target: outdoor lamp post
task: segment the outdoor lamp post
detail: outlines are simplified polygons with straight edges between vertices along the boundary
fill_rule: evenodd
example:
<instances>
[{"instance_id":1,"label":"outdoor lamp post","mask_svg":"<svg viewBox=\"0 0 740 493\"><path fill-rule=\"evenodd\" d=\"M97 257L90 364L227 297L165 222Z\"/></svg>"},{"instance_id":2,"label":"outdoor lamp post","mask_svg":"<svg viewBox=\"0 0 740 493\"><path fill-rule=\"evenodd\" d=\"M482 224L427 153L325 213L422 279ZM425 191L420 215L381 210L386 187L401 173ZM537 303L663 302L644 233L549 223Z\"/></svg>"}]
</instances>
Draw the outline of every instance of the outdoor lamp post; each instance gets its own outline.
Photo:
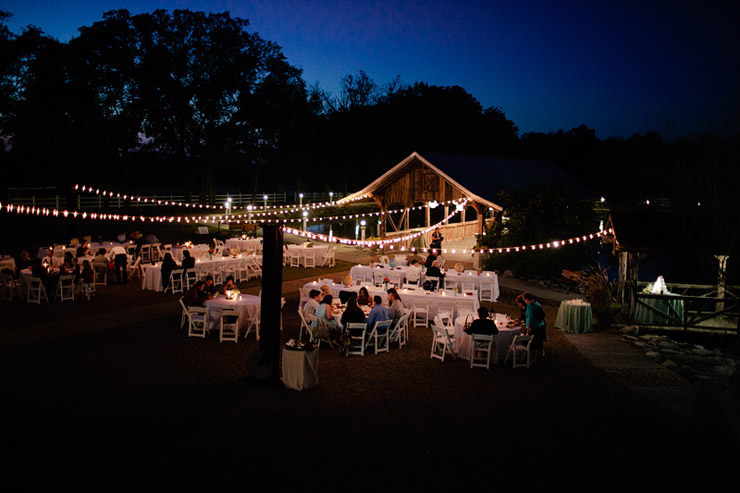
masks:
<instances>
[{"instance_id":1,"label":"outdoor lamp post","mask_svg":"<svg viewBox=\"0 0 740 493\"><path fill-rule=\"evenodd\" d=\"M303 208L302 207L302 203L304 195L303 193L299 193L299 207Z\"/></svg>"},{"instance_id":2,"label":"outdoor lamp post","mask_svg":"<svg viewBox=\"0 0 740 493\"><path fill-rule=\"evenodd\" d=\"M360 221L361 229L361 241L365 241L366 229L366 222L364 219Z\"/></svg>"},{"instance_id":3,"label":"outdoor lamp post","mask_svg":"<svg viewBox=\"0 0 740 493\"><path fill-rule=\"evenodd\" d=\"M229 196L226 201L225 204L226 211L229 216L231 214L231 210L232 198Z\"/></svg>"},{"instance_id":4,"label":"outdoor lamp post","mask_svg":"<svg viewBox=\"0 0 740 493\"><path fill-rule=\"evenodd\" d=\"M307 220L308 212L307 210L303 210L302 214L303 220L303 230L306 231L307 227Z\"/></svg>"},{"instance_id":5,"label":"outdoor lamp post","mask_svg":"<svg viewBox=\"0 0 740 493\"><path fill-rule=\"evenodd\" d=\"M269 195L265 194L263 196L264 203L264 207L265 211L267 210L267 206L268 196Z\"/></svg>"},{"instance_id":6,"label":"outdoor lamp post","mask_svg":"<svg viewBox=\"0 0 740 493\"><path fill-rule=\"evenodd\" d=\"M250 204L247 206L248 214L248 219L251 224L252 221L252 212L253 208L252 204Z\"/></svg>"},{"instance_id":7,"label":"outdoor lamp post","mask_svg":"<svg viewBox=\"0 0 740 493\"><path fill-rule=\"evenodd\" d=\"M329 192L329 196L331 205L333 205L333 192Z\"/></svg>"}]
</instances>

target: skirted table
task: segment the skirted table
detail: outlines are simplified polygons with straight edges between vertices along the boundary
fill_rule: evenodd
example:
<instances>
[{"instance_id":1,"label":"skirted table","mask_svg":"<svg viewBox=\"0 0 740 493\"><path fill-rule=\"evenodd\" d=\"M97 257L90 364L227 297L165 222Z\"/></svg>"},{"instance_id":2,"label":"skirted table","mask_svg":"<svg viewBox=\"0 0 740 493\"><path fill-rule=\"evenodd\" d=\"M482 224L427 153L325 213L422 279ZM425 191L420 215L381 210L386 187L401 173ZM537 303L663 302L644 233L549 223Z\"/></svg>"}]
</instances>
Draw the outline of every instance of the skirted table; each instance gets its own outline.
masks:
<instances>
[{"instance_id":1,"label":"skirted table","mask_svg":"<svg viewBox=\"0 0 740 493\"><path fill-rule=\"evenodd\" d=\"M590 304L582 300L577 299L573 300L568 300L561 302L555 321L554 326L569 333L582 333L591 332L592 328L592 309Z\"/></svg>"},{"instance_id":2,"label":"skirted table","mask_svg":"<svg viewBox=\"0 0 740 493\"><path fill-rule=\"evenodd\" d=\"M652 323L665 324L672 320L683 318L684 304L683 300L670 298L675 295L667 293L661 298L639 298L639 303L635 306L634 317L636 323Z\"/></svg>"},{"instance_id":3,"label":"skirted table","mask_svg":"<svg viewBox=\"0 0 740 493\"><path fill-rule=\"evenodd\" d=\"M318 348L310 350L302 349L293 349L285 348L282 352L282 374L283 384L287 387L296 390L304 390L314 386L318 383Z\"/></svg>"}]
</instances>

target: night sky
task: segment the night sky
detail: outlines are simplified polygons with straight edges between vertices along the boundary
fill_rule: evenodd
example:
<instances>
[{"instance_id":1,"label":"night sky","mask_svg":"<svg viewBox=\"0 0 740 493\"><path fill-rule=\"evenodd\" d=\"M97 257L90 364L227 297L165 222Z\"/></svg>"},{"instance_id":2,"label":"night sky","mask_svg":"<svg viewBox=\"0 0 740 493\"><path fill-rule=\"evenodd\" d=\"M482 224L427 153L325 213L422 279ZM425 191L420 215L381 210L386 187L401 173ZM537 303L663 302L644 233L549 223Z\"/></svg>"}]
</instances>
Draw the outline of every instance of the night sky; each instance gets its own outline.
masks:
<instances>
[{"instance_id":1,"label":"night sky","mask_svg":"<svg viewBox=\"0 0 740 493\"><path fill-rule=\"evenodd\" d=\"M281 46L290 64L302 68L307 84L319 83L320 87L338 96L341 77L363 70L381 86L400 74L403 83L424 82L436 85L460 85L486 106L499 106L522 132L567 130L582 124L596 130L597 137L626 137L654 129L670 140L678 136L710 130L726 135L738 131L740 118L740 7L733 1L557 1L373 1L258 0L252 1L18 0L0 0L0 9L14 13L8 25L15 34L31 23L64 42L77 35L77 28L100 20L104 11L125 7L132 15L160 8L231 12L232 16L249 19L253 31Z\"/></svg>"}]
</instances>

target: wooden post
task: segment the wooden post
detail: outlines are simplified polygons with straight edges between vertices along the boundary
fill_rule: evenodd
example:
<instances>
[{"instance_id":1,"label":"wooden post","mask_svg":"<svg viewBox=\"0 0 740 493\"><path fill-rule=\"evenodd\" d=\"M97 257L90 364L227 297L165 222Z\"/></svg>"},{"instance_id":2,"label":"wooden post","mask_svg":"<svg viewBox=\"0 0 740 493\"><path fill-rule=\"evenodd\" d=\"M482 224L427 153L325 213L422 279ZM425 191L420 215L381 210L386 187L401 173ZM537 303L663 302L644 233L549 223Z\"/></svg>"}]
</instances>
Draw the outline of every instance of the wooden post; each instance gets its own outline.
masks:
<instances>
[{"instance_id":1,"label":"wooden post","mask_svg":"<svg viewBox=\"0 0 740 493\"><path fill-rule=\"evenodd\" d=\"M262 289L260 309L261 316L259 349L252 354L248 363L252 375L257 379L276 386L279 382L280 344L280 325L282 294L283 238L282 225L271 223L262 223L263 235Z\"/></svg>"},{"instance_id":2,"label":"wooden post","mask_svg":"<svg viewBox=\"0 0 740 493\"><path fill-rule=\"evenodd\" d=\"M729 256L723 255L715 255L715 258L719 261L718 269L717 292L717 298L724 298L725 296L726 275L727 263ZM716 311L719 312L724 309L724 303L719 301L716 305Z\"/></svg>"}]
</instances>

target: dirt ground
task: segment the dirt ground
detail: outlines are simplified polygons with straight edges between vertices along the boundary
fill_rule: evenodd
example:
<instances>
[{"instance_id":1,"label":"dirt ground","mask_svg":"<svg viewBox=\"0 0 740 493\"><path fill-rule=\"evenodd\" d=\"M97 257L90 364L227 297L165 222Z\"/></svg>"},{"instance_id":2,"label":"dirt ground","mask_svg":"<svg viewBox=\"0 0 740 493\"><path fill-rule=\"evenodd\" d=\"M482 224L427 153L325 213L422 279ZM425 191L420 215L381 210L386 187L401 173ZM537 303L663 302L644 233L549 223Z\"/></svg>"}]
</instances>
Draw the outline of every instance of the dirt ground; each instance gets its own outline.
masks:
<instances>
[{"instance_id":1,"label":"dirt ground","mask_svg":"<svg viewBox=\"0 0 740 493\"><path fill-rule=\"evenodd\" d=\"M214 333L205 339L189 338L180 327L178 296L141 290L138 283L100 288L95 301L34 306L15 302L0 304L0 364L5 482L12 489L57 485L99 490L167 488L185 490L234 486L315 489L331 486L353 490L496 487L514 485L614 491L636 486L660 490L698 486L711 490L725 484L738 462L736 447L712 427L711 415L703 423L670 414L634 393L591 364L559 332L549 328L545 358L529 370L497 365L490 370L469 368L467 360L430 360L431 330L411 327L409 345L386 354L347 358L324 346L319 352L319 385L303 392L260 385L248 374L247 359L258 346L254 338L221 344ZM314 277L284 282L284 340L298 336L298 289ZM511 300L504 299L496 309L513 312ZM553 325L556 308L546 305L549 327ZM243 291L256 294L260 283L252 280ZM330 275L340 280L344 272Z\"/></svg>"}]
</instances>

